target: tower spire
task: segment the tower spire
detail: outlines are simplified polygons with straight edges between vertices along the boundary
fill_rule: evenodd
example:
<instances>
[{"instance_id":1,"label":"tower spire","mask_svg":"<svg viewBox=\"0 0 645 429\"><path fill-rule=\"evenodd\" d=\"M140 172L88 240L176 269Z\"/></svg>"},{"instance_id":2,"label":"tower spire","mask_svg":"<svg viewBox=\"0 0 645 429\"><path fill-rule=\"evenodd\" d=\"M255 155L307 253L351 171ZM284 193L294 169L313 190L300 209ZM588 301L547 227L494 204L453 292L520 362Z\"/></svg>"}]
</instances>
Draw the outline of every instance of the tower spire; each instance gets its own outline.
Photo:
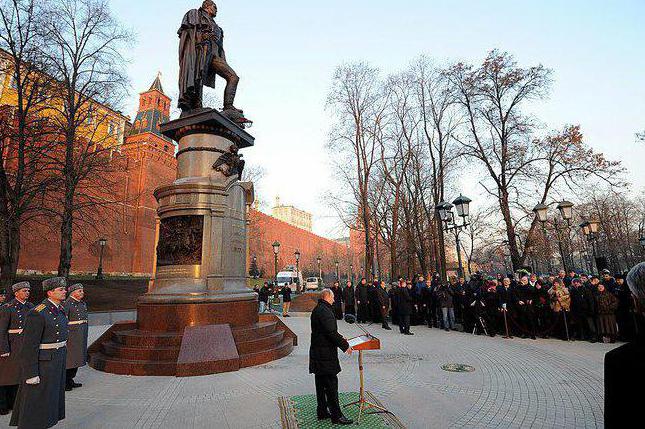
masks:
<instances>
[{"instance_id":1,"label":"tower spire","mask_svg":"<svg viewBox=\"0 0 645 429\"><path fill-rule=\"evenodd\" d=\"M161 92L162 93L164 93L161 82L161 78L162 74L161 71L158 71L157 75L150 88L149 91L153 90L157 90Z\"/></svg>"}]
</instances>

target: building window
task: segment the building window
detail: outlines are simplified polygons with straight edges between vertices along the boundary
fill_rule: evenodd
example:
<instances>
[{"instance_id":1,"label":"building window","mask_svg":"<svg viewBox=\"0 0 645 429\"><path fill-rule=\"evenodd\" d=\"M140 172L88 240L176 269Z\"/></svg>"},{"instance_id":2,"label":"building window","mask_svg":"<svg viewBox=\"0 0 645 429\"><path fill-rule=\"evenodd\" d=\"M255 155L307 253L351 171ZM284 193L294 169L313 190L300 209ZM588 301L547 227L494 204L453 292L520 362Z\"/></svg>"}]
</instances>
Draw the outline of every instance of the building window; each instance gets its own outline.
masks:
<instances>
[{"instance_id":1,"label":"building window","mask_svg":"<svg viewBox=\"0 0 645 429\"><path fill-rule=\"evenodd\" d=\"M114 135L115 133L115 126L113 122L111 120L108 124L108 134L110 135Z\"/></svg>"},{"instance_id":2,"label":"building window","mask_svg":"<svg viewBox=\"0 0 645 429\"><path fill-rule=\"evenodd\" d=\"M12 89L17 90L18 88L17 81L14 74L12 74L10 78L10 83L9 85Z\"/></svg>"}]
</instances>

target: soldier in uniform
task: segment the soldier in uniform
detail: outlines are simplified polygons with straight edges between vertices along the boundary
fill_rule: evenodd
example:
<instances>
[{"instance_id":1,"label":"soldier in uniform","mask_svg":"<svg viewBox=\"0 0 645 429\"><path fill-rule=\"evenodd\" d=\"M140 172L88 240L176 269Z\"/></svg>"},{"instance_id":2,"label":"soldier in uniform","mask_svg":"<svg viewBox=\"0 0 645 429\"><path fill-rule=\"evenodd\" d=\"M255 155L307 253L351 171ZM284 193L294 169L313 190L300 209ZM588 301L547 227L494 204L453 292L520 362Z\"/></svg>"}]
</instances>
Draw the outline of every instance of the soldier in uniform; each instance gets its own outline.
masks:
<instances>
[{"instance_id":1,"label":"soldier in uniform","mask_svg":"<svg viewBox=\"0 0 645 429\"><path fill-rule=\"evenodd\" d=\"M86 365L87 361L88 328L87 317L87 307L85 302L83 302L84 294L84 290L83 285L79 283L69 287L67 300L63 303L63 309L68 320L69 334L67 345L66 374L66 391L70 391L74 388L82 387L82 383L77 383L73 380L79 368Z\"/></svg>"},{"instance_id":2,"label":"soldier in uniform","mask_svg":"<svg viewBox=\"0 0 645 429\"><path fill-rule=\"evenodd\" d=\"M19 355L23 338L22 334L26 315L34 306L27 301L30 294L30 284L26 282L20 282L11 287L15 298L0 308L0 415L6 415L13 407L19 382L20 369L19 362Z\"/></svg>"},{"instance_id":3,"label":"soldier in uniform","mask_svg":"<svg viewBox=\"0 0 645 429\"><path fill-rule=\"evenodd\" d=\"M60 276L43 281L42 286L47 297L43 302L27 313L23 333L23 342L20 355L21 375L16 401L9 425L27 429L45 429L53 426L65 418L65 386L66 344L68 337L68 328L67 319L63 311L62 304L66 296L66 280Z\"/></svg>"}]
</instances>

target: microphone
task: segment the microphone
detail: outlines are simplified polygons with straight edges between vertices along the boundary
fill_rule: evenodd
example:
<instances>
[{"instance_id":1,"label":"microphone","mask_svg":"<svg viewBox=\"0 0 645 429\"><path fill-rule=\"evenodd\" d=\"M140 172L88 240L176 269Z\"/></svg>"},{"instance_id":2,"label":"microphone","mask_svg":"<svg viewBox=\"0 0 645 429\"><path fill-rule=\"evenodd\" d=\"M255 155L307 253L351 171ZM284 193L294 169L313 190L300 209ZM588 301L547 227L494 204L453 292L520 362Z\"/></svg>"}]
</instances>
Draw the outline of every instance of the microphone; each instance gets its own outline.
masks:
<instances>
[{"instance_id":1,"label":"microphone","mask_svg":"<svg viewBox=\"0 0 645 429\"><path fill-rule=\"evenodd\" d=\"M372 337L370 333L360 324L357 323L357 319L355 315L351 314L346 314L344 318L345 321L349 324L356 324L367 336L371 338Z\"/></svg>"}]
</instances>

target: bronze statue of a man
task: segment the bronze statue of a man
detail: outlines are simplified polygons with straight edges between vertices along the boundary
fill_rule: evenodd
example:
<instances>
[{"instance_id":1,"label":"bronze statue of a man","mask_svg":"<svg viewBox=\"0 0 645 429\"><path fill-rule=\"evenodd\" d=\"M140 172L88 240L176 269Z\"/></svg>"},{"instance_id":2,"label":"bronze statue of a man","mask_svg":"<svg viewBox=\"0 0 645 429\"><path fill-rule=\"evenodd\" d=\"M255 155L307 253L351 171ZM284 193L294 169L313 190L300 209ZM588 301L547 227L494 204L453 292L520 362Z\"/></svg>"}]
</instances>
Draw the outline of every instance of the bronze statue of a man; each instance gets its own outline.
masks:
<instances>
[{"instance_id":1,"label":"bronze statue of a man","mask_svg":"<svg viewBox=\"0 0 645 429\"><path fill-rule=\"evenodd\" d=\"M239 78L235 72L227 63L223 45L223 30L215 23L214 19L217 13L217 5L211 0L205 0L200 8L188 11L185 15L178 33L180 38L179 53L179 101L178 106L182 111L182 117L193 111L202 108L203 86L215 88L215 77L219 76L226 80L226 87L224 93L224 115L237 117L242 116L242 111L233 106Z\"/></svg>"}]
</instances>

